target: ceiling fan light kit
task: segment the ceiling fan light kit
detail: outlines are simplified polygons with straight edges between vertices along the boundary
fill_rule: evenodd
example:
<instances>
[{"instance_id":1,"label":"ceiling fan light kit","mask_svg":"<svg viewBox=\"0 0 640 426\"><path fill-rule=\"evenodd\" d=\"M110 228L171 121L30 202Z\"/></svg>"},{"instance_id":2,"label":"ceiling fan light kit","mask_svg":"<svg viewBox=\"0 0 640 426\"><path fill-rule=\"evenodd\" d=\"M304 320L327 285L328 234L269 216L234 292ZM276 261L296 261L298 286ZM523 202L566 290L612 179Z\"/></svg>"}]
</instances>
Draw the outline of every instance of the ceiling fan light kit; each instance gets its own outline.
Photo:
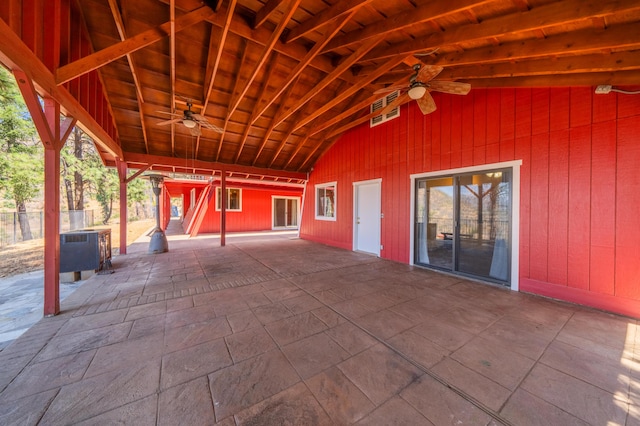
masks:
<instances>
[{"instance_id":1,"label":"ceiling fan light kit","mask_svg":"<svg viewBox=\"0 0 640 426\"><path fill-rule=\"evenodd\" d=\"M426 87L421 83L416 83L408 90L408 94L411 99L416 100L422 98L426 92Z\"/></svg>"},{"instance_id":2,"label":"ceiling fan light kit","mask_svg":"<svg viewBox=\"0 0 640 426\"><path fill-rule=\"evenodd\" d=\"M182 124L186 127L190 129L195 128L197 125L196 121L190 118L186 118L182 120Z\"/></svg>"}]
</instances>

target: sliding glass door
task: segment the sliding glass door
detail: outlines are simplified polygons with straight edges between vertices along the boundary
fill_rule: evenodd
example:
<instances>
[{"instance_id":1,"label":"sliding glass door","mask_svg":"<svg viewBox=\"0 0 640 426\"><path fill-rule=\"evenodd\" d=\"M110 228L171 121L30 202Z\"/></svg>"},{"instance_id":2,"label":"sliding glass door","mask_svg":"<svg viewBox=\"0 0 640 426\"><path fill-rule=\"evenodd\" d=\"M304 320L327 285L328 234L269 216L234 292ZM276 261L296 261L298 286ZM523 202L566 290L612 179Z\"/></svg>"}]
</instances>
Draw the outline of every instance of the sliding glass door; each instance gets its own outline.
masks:
<instances>
[{"instance_id":1,"label":"sliding glass door","mask_svg":"<svg viewBox=\"0 0 640 426\"><path fill-rule=\"evenodd\" d=\"M510 170L495 170L488 172L455 175L444 177L420 179L416 181L416 234L414 239L416 243L415 262L417 264L480 278L509 285L510 266L511 194L512 179Z\"/></svg>"}]
</instances>

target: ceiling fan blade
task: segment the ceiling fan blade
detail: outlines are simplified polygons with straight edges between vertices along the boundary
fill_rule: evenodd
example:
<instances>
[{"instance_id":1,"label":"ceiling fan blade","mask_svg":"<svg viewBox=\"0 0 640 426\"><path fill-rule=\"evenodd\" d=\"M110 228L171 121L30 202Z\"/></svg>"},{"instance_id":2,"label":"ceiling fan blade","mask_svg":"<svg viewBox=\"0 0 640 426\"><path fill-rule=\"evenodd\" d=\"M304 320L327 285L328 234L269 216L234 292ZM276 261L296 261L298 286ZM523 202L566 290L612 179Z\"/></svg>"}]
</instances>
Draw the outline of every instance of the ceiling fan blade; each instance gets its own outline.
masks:
<instances>
[{"instance_id":1,"label":"ceiling fan blade","mask_svg":"<svg viewBox=\"0 0 640 426\"><path fill-rule=\"evenodd\" d=\"M422 65L419 70L417 75L416 80L417 81L425 83L428 82L438 75L443 69L443 67L432 65Z\"/></svg>"},{"instance_id":2,"label":"ceiling fan blade","mask_svg":"<svg viewBox=\"0 0 640 426\"><path fill-rule=\"evenodd\" d=\"M212 124L203 116L199 114L194 113L192 116L202 127L215 131L219 133L224 133L223 129L219 128L219 127Z\"/></svg>"},{"instance_id":3,"label":"ceiling fan blade","mask_svg":"<svg viewBox=\"0 0 640 426\"><path fill-rule=\"evenodd\" d=\"M422 97L416 100L417 104L424 115L429 114L437 109L435 102L429 92L428 90Z\"/></svg>"},{"instance_id":4,"label":"ceiling fan blade","mask_svg":"<svg viewBox=\"0 0 640 426\"><path fill-rule=\"evenodd\" d=\"M176 123L178 123L182 121L182 117L178 118L176 118L169 120L159 122L157 125L162 126L171 124Z\"/></svg>"},{"instance_id":5,"label":"ceiling fan blade","mask_svg":"<svg viewBox=\"0 0 640 426\"><path fill-rule=\"evenodd\" d=\"M399 85L394 85L379 89L374 92L374 94L379 94L388 93L407 88L407 84L397 84Z\"/></svg>"},{"instance_id":6,"label":"ceiling fan blade","mask_svg":"<svg viewBox=\"0 0 640 426\"><path fill-rule=\"evenodd\" d=\"M181 117L184 115L182 114L174 113L163 111L156 111L157 113L169 115L176 117Z\"/></svg>"},{"instance_id":7,"label":"ceiling fan blade","mask_svg":"<svg viewBox=\"0 0 640 426\"><path fill-rule=\"evenodd\" d=\"M201 134L200 126L196 126L192 128L189 128L190 134L193 136L197 136L195 137L201 136L202 132Z\"/></svg>"},{"instance_id":8,"label":"ceiling fan blade","mask_svg":"<svg viewBox=\"0 0 640 426\"><path fill-rule=\"evenodd\" d=\"M470 84L466 83L447 81L442 81L434 80L428 83L429 89L432 90L451 94L464 95L468 94L471 88Z\"/></svg>"}]
</instances>

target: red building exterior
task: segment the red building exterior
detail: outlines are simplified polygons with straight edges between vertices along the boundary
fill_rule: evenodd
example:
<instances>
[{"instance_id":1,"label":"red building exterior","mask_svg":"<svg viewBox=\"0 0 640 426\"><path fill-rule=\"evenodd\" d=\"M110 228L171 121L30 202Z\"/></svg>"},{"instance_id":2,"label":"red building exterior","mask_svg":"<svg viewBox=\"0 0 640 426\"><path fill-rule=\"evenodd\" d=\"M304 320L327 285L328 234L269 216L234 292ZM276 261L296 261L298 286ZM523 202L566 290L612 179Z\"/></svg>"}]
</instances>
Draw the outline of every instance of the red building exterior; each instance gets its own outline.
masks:
<instances>
[{"instance_id":1,"label":"red building exterior","mask_svg":"<svg viewBox=\"0 0 640 426\"><path fill-rule=\"evenodd\" d=\"M637 170L640 163L640 96L620 94L596 95L592 88L542 88L538 89L496 89L472 90L468 96L434 95L439 110L424 117L413 102L403 106L399 117L372 128L365 124L343 135L315 166L310 178L301 226L301 238L349 249L354 248L354 183L378 179L381 186L380 257L412 264L412 174L451 170L509 162L520 162L519 204L513 210L518 212L519 232L513 241L517 243L517 275L512 288L591 306L636 317L640 316L640 175ZM315 216L316 201L313 187L328 182L336 182L336 221L318 220Z\"/></svg>"},{"instance_id":2,"label":"red building exterior","mask_svg":"<svg viewBox=\"0 0 640 426\"><path fill-rule=\"evenodd\" d=\"M288 228L297 228L299 212L303 190L303 185L287 185L248 183L227 179L227 191L232 191L236 205L227 205L226 226L226 232L246 232ZM213 181L169 180L165 181L164 199L165 203L163 210L166 219L171 213L171 206L181 204L181 215L185 232L194 235L205 233L220 233L220 210L218 201L220 184L219 179ZM278 211L279 202L273 200L291 200L294 205L292 210ZM280 222L275 219L279 215L285 222Z\"/></svg>"}]
</instances>

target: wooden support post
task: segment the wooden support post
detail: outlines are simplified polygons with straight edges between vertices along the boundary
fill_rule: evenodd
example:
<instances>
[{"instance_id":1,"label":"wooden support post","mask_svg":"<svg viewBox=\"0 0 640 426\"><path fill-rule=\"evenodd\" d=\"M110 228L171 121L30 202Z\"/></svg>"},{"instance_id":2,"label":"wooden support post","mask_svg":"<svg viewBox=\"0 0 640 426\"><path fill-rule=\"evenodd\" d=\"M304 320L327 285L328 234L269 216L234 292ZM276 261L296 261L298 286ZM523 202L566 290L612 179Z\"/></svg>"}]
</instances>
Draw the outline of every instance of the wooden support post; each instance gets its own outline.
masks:
<instances>
[{"instance_id":1,"label":"wooden support post","mask_svg":"<svg viewBox=\"0 0 640 426\"><path fill-rule=\"evenodd\" d=\"M226 185L226 171L222 169L221 174L221 188L220 195L221 199L220 222L220 243L221 247L224 247L226 243L226 212L227 208Z\"/></svg>"},{"instance_id":2,"label":"wooden support post","mask_svg":"<svg viewBox=\"0 0 640 426\"><path fill-rule=\"evenodd\" d=\"M53 147L45 145L44 156L44 284L44 316L52 316L60 313L60 149L62 145L60 139L60 104L50 98L46 98L44 102L45 114L54 140Z\"/></svg>"},{"instance_id":3,"label":"wooden support post","mask_svg":"<svg viewBox=\"0 0 640 426\"><path fill-rule=\"evenodd\" d=\"M120 224L119 228L120 236L120 243L119 254L127 254L127 224L128 214L127 191L127 163L117 158L116 160L116 164L119 180L120 214Z\"/></svg>"}]
</instances>

